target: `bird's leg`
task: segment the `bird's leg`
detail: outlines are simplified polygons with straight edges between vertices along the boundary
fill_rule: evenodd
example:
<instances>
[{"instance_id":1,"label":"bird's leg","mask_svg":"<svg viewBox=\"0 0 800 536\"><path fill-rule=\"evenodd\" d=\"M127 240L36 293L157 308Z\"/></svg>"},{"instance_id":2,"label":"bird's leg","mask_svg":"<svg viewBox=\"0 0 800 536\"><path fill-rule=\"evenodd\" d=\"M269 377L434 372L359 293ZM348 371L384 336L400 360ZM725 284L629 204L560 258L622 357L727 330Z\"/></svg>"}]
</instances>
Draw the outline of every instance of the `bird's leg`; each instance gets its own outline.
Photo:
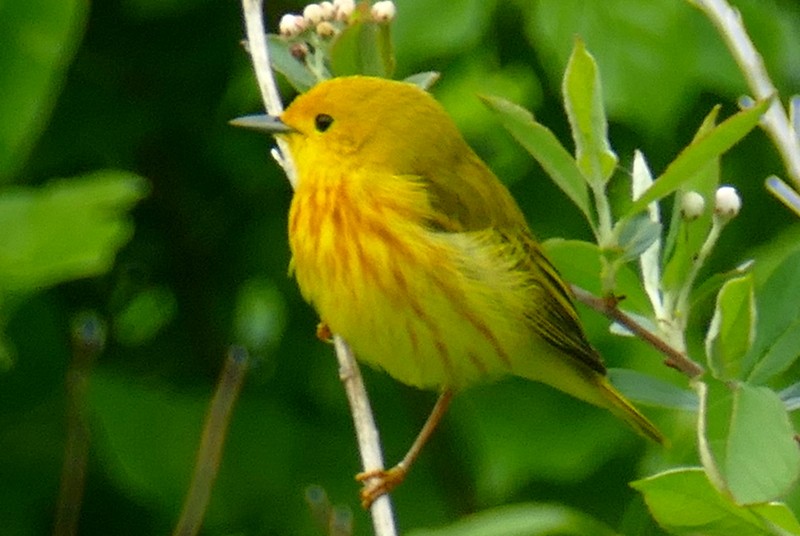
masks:
<instances>
[{"instance_id":1,"label":"bird's leg","mask_svg":"<svg viewBox=\"0 0 800 536\"><path fill-rule=\"evenodd\" d=\"M324 321L320 321L316 328L316 335L318 339L322 341L328 343L332 343L333 335L328 324Z\"/></svg>"},{"instance_id":2,"label":"bird's leg","mask_svg":"<svg viewBox=\"0 0 800 536\"><path fill-rule=\"evenodd\" d=\"M360 493L362 506L366 509L380 496L390 492L402 482L416 459L446 412L453 396L453 390L445 389L441 394L425 423L407 453L397 465L387 470L383 469L367 471L357 474L355 479L365 484Z\"/></svg>"}]
</instances>

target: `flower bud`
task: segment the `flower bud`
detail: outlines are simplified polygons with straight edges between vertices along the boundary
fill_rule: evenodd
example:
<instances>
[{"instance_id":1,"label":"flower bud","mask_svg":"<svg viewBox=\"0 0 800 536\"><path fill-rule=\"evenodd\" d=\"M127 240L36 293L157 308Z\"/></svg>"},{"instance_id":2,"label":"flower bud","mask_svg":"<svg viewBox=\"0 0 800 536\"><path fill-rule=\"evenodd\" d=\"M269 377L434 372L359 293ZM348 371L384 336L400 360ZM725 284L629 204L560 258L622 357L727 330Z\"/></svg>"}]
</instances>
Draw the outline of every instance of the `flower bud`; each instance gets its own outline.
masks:
<instances>
[{"instance_id":1,"label":"flower bud","mask_svg":"<svg viewBox=\"0 0 800 536\"><path fill-rule=\"evenodd\" d=\"M323 38L327 38L331 37L336 33L336 29L329 21L323 21L318 24L316 28L316 32L319 36Z\"/></svg>"},{"instance_id":2,"label":"flower bud","mask_svg":"<svg viewBox=\"0 0 800 536\"><path fill-rule=\"evenodd\" d=\"M292 43L289 50L293 58L300 62L305 62L307 55L308 57L309 50L308 46L305 42Z\"/></svg>"},{"instance_id":3,"label":"flower bud","mask_svg":"<svg viewBox=\"0 0 800 536\"><path fill-rule=\"evenodd\" d=\"M353 12L355 8L355 4L354 0L333 0L333 5L335 10L335 14L336 20L344 21L348 20L350 16Z\"/></svg>"},{"instance_id":4,"label":"flower bud","mask_svg":"<svg viewBox=\"0 0 800 536\"><path fill-rule=\"evenodd\" d=\"M279 29L282 36L289 38L299 36L305 29L305 21L302 16L291 14L286 14L281 19L279 25Z\"/></svg>"},{"instance_id":5,"label":"flower bud","mask_svg":"<svg viewBox=\"0 0 800 536\"><path fill-rule=\"evenodd\" d=\"M681 215L685 221L692 221L702 216L705 209L705 201L702 195L694 191L688 191L681 197Z\"/></svg>"},{"instance_id":6,"label":"flower bud","mask_svg":"<svg viewBox=\"0 0 800 536\"><path fill-rule=\"evenodd\" d=\"M740 211L742 202L738 193L734 187L728 186L723 186L718 188L715 195L715 213L720 216L727 218L734 218Z\"/></svg>"},{"instance_id":7,"label":"flower bud","mask_svg":"<svg viewBox=\"0 0 800 536\"><path fill-rule=\"evenodd\" d=\"M322 11L322 21L329 21L335 19L336 10L332 2L328 1L324 1L319 4Z\"/></svg>"},{"instance_id":8,"label":"flower bud","mask_svg":"<svg viewBox=\"0 0 800 536\"><path fill-rule=\"evenodd\" d=\"M306 6L303 11L303 17L307 22L309 26L314 26L323 20L323 11L322 7L318 4L313 3Z\"/></svg>"},{"instance_id":9,"label":"flower bud","mask_svg":"<svg viewBox=\"0 0 800 536\"><path fill-rule=\"evenodd\" d=\"M396 7L393 1L389 0L381 0L372 5L371 12L372 19L376 22L386 24L390 23L394 18L396 14Z\"/></svg>"}]
</instances>

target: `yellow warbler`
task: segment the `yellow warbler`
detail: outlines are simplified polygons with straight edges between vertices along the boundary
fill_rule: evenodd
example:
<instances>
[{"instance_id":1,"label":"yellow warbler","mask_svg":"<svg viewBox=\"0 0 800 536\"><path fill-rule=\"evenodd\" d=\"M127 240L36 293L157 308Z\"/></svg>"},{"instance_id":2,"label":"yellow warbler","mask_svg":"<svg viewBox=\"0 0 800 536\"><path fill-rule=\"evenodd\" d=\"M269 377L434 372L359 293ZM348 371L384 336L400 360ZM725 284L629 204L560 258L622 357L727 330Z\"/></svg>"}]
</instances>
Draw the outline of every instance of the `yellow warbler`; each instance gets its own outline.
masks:
<instances>
[{"instance_id":1,"label":"yellow warbler","mask_svg":"<svg viewBox=\"0 0 800 536\"><path fill-rule=\"evenodd\" d=\"M444 109L426 91L407 83L367 77L342 77L321 83L297 98L279 118L272 118L261 127L287 140L299 177L288 218L293 271L301 291L330 329L348 341L359 359L381 368L400 381L417 387L456 390L477 380L511 374L543 382L583 400L608 409L648 437L662 443L661 433L609 384L601 358L586 339L575 310L569 288L543 254L511 194L466 143Z\"/></svg>"}]
</instances>

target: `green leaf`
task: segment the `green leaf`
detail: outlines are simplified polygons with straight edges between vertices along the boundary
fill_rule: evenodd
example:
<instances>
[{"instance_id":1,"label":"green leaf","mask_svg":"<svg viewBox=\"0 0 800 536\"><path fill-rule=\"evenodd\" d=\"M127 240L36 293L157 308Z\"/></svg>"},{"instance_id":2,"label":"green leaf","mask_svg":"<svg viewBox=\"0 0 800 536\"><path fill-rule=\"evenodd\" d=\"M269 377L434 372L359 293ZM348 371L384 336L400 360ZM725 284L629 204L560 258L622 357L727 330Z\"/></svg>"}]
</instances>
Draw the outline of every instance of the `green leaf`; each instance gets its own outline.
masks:
<instances>
[{"instance_id":1,"label":"green leaf","mask_svg":"<svg viewBox=\"0 0 800 536\"><path fill-rule=\"evenodd\" d=\"M800 535L800 525L791 510L783 503L771 503L747 507L738 506L721 494L711 485L701 468L689 468L668 471L631 483L632 487L641 492L653 516L661 526L674 535L687 536L732 536L757 536Z\"/></svg>"},{"instance_id":2,"label":"green leaf","mask_svg":"<svg viewBox=\"0 0 800 536\"><path fill-rule=\"evenodd\" d=\"M441 78L441 73L434 71L426 71L410 75L403 80L408 83L414 84L427 91Z\"/></svg>"},{"instance_id":3,"label":"green leaf","mask_svg":"<svg viewBox=\"0 0 800 536\"><path fill-rule=\"evenodd\" d=\"M581 512L559 505L529 503L503 506L470 515L448 526L435 529L417 529L409 532L409 536L495 536L501 534L505 536L567 535L584 536L588 534L598 536L612 536L617 534L607 526Z\"/></svg>"},{"instance_id":4,"label":"green leaf","mask_svg":"<svg viewBox=\"0 0 800 536\"><path fill-rule=\"evenodd\" d=\"M603 101L601 84L596 62L588 52L582 40L577 38L566 69L562 88L566 110L576 148L576 156L577 164L583 175L590 184L599 185L606 183L615 170L618 160L608 141L608 126Z\"/></svg>"},{"instance_id":5,"label":"green leaf","mask_svg":"<svg viewBox=\"0 0 800 536\"><path fill-rule=\"evenodd\" d=\"M711 227L713 210L712 206L715 192L719 184L719 158L712 158L707 164L702 166L677 189L668 233L664 253L665 264L661 283L663 289L667 291L681 287L690 270L691 265L703 244ZM681 204L683 195L691 191L698 192L706 202L706 209L700 217L691 221L686 221L682 215ZM720 106L715 106L706 117L695 135L694 140L700 139L715 127Z\"/></svg>"},{"instance_id":6,"label":"green leaf","mask_svg":"<svg viewBox=\"0 0 800 536\"><path fill-rule=\"evenodd\" d=\"M617 222L614 228L614 231L617 237L617 246L621 249L619 259L621 262L625 262L636 259L660 238L662 226L657 222L653 221L648 214L638 214L632 217L628 217Z\"/></svg>"},{"instance_id":7,"label":"green leaf","mask_svg":"<svg viewBox=\"0 0 800 536\"><path fill-rule=\"evenodd\" d=\"M113 327L116 340L122 344L134 346L143 344L151 340L166 326L172 321L178 311L177 300L172 291L166 287L154 287L143 291L137 294L114 319Z\"/></svg>"},{"instance_id":8,"label":"green leaf","mask_svg":"<svg viewBox=\"0 0 800 536\"><path fill-rule=\"evenodd\" d=\"M772 273L757 294L757 300L759 304L759 314L756 331L756 339L750 351L744 359L743 367L748 376L748 381L757 384L765 383L775 376L787 370L800 356L800 281L797 270L800 265L800 249L789 255Z\"/></svg>"},{"instance_id":9,"label":"green leaf","mask_svg":"<svg viewBox=\"0 0 800 536\"><path fill-rule=\"evenodd\" d=\"M613 385L629 399L639 404L688 411L698 411L698 399L696 393L676 386L653 376L629 369L612 368L607 371L609 379Z\"/></svg>"},{"instance_id":10,"label":"green leaf","mask_svg":"<svg viewBox=\"0 0 800 536\"><path fill-rule=\"evenodd\" d=\"M742 505L762 503L774 500L787 492L800 476L800 452L794 439L794 431L783 403L777 394L769 388L742 384L729 385L711 379L707 384L697 383L700 400L699 449L703 464L710 479L722 491L729 494L735 503Z\"/></svg>"},{"instance_id":11,"label":"green leaf","mask_svg":"<svg viewBox=\"0 0 800 536\"><path fill-rule=\"evenodd\" d=\"M652 187L647 190L629 209L626 215L630 215L645 209L648 203L663 198L676 190L704 166L721 155L728 150L752 130L758 123L761 116L770 105L771 100L765 100L757 103L752 107L739 112L724 121L704 135L692 141L656 180Z\"/></svg>"},{"instance_id":12,"label":"green leaf","mask_svg":"<svg viewBox=\"0 0 800 536\"><path fill-rule=\"evenodd\" d=\"M594 226L586 183L574 159L551 131L534 120L533 115L522 107L501 98L490 96L480 96L483 101L499 118L504 128L534 157L562 191L574 202L584 215L589 223Z\"/></svg>"},{"instance_id":13,"label":"green leaf","mask_svg":"<svg viewBox=\"0 0 800 536\"><path fill-rule=\"evenodd\" d=\"M756 310L752 275L748 274L725 282L717 295L715 311L705 341L708 363L715 378L722 380L738 379L741 374L742 359L752 345L755 334Z\"/></svg>"},{"instance_id":14,"label":"green leaf","mask_svg":"<svg viewBox=\"0 0 800 536\"><path fill-rule=\"evenodd\" d=\"M387 78L391 78L394 72L394 56L389 25L376 23L362 14L352 20L349 25L336 36L330 50L331 66L334 76L366 75Z\"/></svg>"},{"instance_id":15,"label":"green leaf","mask_svg":"<svg viewBox=\"0 0 800 536\"><path fill-rule=\"evenodd\" d=\"M601 267L601 252L598 246L593 243L575 240L552 239L545 241L542 245L548 257L557 268L565 280L597 295L601 293L602 287L600 279ZM615 294L625 296L625 300L620 304L625 311L644 314L651 313L650 303L643 290L637 274L628 266L623 266L618 269L616 283Z\"/></svg>"},{"instance_id":16,"label":"green leaf","mask_svg":"<svg viewBox=\"0 0 800 536\"><path fill-rule=\"evenodd\" d=\"M302 93L314 86L317 81L314 75L307 67L304 62L299 60L292 55L291 50L292 44L283 38L277 35L269 34L267 38L271 66L277 72L281 73L286 79L298 92Z\"/></svg>"},{"instance_id":17,"label":"green leaf","mask_svg":"<svg viewBox=\"0 0 800 536\"><path fill-rule=\"evenodd\" d=\"M5 237L0 242L0 291L22 292L49 286L67 280L98 275L108 270L113 263L116 252L132 236L133 228L126 214L147 192L145 181L138 176L119 171L103 171L85 176L54 181L40 188L12 187L0 193L0 236Z\"/></svg>"},{"instance_id":18,"label":"green leaf","mask_svg":"<svg viewBox=\"0 0 800 536\"><path fill-rule=\"evenodd\" d=\"M3 51L0 55L0 138L0 183L8 181L24 162L33 144L44 127L59 91L65 71L81 39L88 9L88 3L82 0L29 0L5 2L0 3L0 29Z\"/></svg>"}]
</instances>

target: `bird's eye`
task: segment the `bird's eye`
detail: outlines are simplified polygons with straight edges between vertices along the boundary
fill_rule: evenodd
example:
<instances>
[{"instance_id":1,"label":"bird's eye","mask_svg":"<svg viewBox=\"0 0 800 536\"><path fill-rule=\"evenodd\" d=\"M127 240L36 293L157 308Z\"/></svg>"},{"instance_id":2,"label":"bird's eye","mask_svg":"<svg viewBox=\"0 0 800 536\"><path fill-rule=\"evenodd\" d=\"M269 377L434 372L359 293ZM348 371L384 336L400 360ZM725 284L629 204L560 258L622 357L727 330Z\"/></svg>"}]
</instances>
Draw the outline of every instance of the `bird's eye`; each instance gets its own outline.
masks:
<instances>
[{"instance_id":1,"label":"bird's eye","mask_svg":"<svg viewBox=\"0 0 800 536\"><path fill-rule=\"evenodd\" d=\"M317 131L321 132L325 132L332 124L334 120L330 115L324 114L320 114L315 117L315 127Z\"/></svg>"}]
</instances>

